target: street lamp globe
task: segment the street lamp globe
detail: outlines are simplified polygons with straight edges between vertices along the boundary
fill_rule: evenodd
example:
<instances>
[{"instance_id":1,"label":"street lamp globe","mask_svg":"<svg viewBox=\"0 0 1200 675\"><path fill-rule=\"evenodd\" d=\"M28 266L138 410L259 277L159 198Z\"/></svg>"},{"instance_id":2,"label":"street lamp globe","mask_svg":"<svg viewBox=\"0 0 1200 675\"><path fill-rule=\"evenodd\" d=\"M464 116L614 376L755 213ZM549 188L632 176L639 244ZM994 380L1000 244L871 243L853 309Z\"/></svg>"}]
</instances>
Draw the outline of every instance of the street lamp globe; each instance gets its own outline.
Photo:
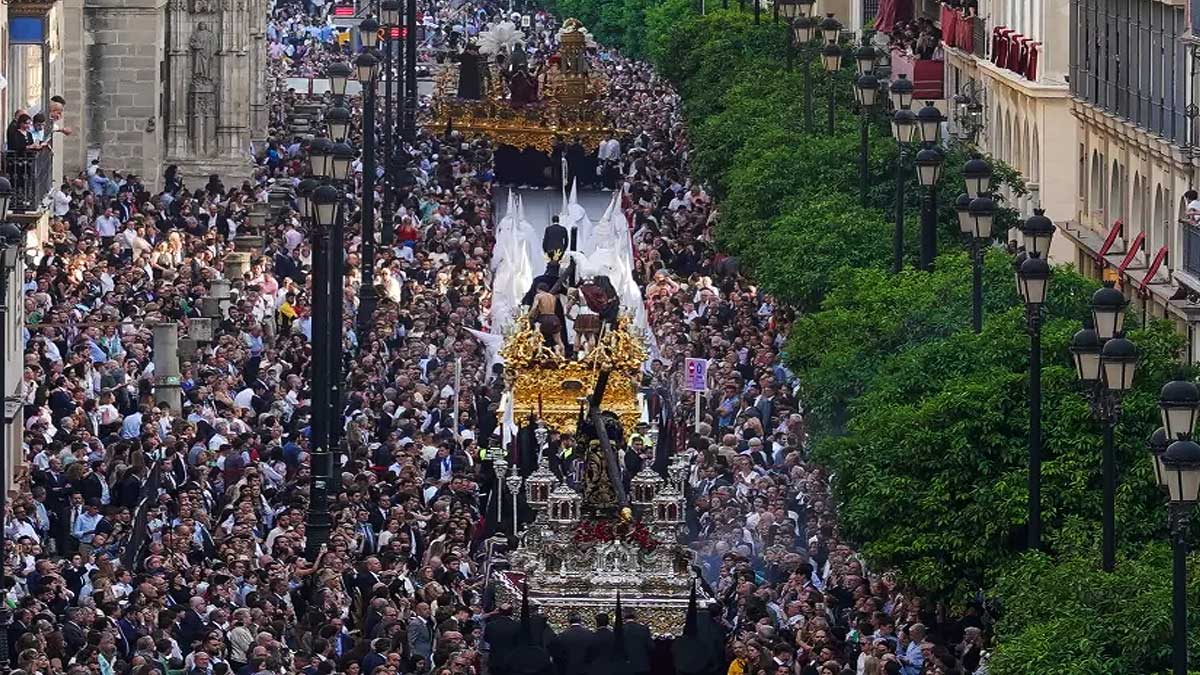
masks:
<instances>
[{"instance_id":1,"label":"street lamp globe","mask_svg":"<svg viewBox=\"0 0 1200 675\"><path fill-rule=\"evenodd\" d=\"M401 3L397 0L384 0L381 4L381 17L385 25L390 26L395 26L399 24L400 18Z\"/></svg>"},{"instance_id":2,"label":"street lamp globe","mask_svg":"<svg viewBox=\"0 0 1200 675\"><path fill-rule=\"evenodd\" d=\"M973 233L975 238L982 240L991 238L996 206L995 201L985 195L972 199L968 208L974 224Z\"/></svg>"},{"instance_id":3,"label":"street lamp globe","mask_svg":"<svg viewBox=\"0 0 1200 675\"><path fill-rule=\"evenodd\" d=\"M911 110L904 108L896 108L892 116L892 133L898 144L907 144L911 142L914 136L916 129L916 115Z\"/></svg>"},{"instance_id":4,"label":"street lamp globe","mask_svg":"<svg viewBox=\"0 0 1200 675\"><path fill-rule=\"evenodd\" d=\"M798 16L800 12L800 4L795 0L777 0L778 12L779 16L790 22Z\"/></svg>"},{"instance_id":5,"label":"street lamp globe","mask_svg":"<svg viewBox=\"0 0 1200 675\"><path fill-rule=\"evenodd\" d=\"M891 102L895 110L906 109L910 108L912 101L914 86L912 81L908 79L907 74L900 72L890 86L890 92Z\"/></svg>"},{"instance_id":6,"label":"street lamp globe","mask_svg":"<svg viewBox=\"0 0 1200 675\"><path fill-rule=\"evenodd\" d=\"M917 113L918 127L921 142L928 144L934 144L938 142L940 134L940 127L944 119L941 113L934 105L932 101L927 101L924 107Z\"/></svg>"},{"instance_id":7,"label":"street lamp globe","mask_svg":"<svg viewBox=\"0 0 1200 675\"><path fill-rule=\"evenodd\" d=\"M375 48L378 43L380 24L374 17L367 17L358 26L360 42L366 50Z\"/></svg>"},{"instance_id":8,"label":"street lamp globe","mask_svg":"<svg viewBox=\"0 0 1200 675\"><path fill-rule=\"evenodd\" d=\"M859 105L867 108L874 106L879 92L879 85L878 80L875 76L868 74L863 74L856 80L855 92L856 98Z\"/></svg>"},{"instance_id":9,"label":"street lamp globe","mask_svg":"<svg viewBox=\"0 0 1200 675\"><path fill-rule=\"evenodd\" d=\"M1021 264L1018 273L1018 281L1021 294L1027 305L1034 306L1041 306L1045 301L1050 271L1048 263L1036 253L1030 253Z\"/></svg>"},{"instance_id":10,"label":"street lamp globe","mask_svg":"<svg viewBox=\"0 0 1200 675\"><path fill-rule=\"evenodd\" d=\"M940 179L944 158L941 152L935 148L929 147L921 150L917 153L915 160L919 182L924 188L931 188L937 185Z\"/></svg>"},{"instance_id":11,"label":"street lamp globe","mask_svg":"<svg viewBox=\"0 0 1200 675\"><path fill-rule=\"evenodd\" d=\"M8 178L0 176L0 222L7 220L8 211L13 189L11 184Z\"/></svg>"},{"instance_id":12,"label":"street lamp globe","mask_svg":"<svg viewBox=\"0 0 1200 675\"><path fill-rule=\"evenodd\" d=\"M348 179L350 173L349 169L355 158L356 154L352 147L347 143L343 142L335 145L332 150L332 158L331 165L332 171L331 178L336 181L343 181Z\"/></svg>"},{"instance_id":13,"label":"street lamp globe","mask_svg":"<svg viewBox=\"0 0 1200 675\"><path fill-rule=\"evenodd\" d=\"M1091 384L1099 381L1101 377L1101 343L1089 321L1085 323L1085 327L1076 332L1071 341L1070 348L1078 378L1086 384Z\"/></svg>"},{"instance_id":14,"label":"street lamp globe","mask_svg":"<svg viewBox=\"0 0 1200 675\"><path fill-rule=\"evenodd\" d=\"M1200 499L1200 445L1189 439L1172 441L1161 458L1163 472L1170 500L1173 505L1193 505Z\"/></svg>"},{"instance_id":15,"label":"street lamp globe","mask_svg":"<svg viewBox=\"0 0 1200 675\"><path fill-rule=\"evenodd\" d=\"M1019 251L1014 258L1012 265L1014 273L1014 277L1018 292L1023 302L1025 301L1024 291L1024 287L1021 281L1020 272L1022 266L1029 257L1025 251Z\"/></svg>"},{"instance_id":16,"label":"street lamp globe","mask_svg":"<svg viewBox=\"0 0 1200 675\"><path fill-rule=\"evenodd\" d=\"M347 137L351 123L352 115L348 108L341 106L335 106L326 111L325 118L328 136L336 141L342 141Z\"/></svg>"},{"instance_id":17,"label":"street lamp globe","mask_svg":"<svg viewBox=\"0 0 1200 675\"><path fill-rule=\"evenodd\" d=\"M864 44L857 49L854 56L856 64L857 72L860 76L871 74L874 70L877 55L875 49L869 45Z\"/></svg>"},{"instance_id":18,"label":"street lamp globe","mask_svg":"<svg viewBox=\"0 0 1200 675\"><path fill-rule=\"evenodd\" d=\"M973 199L990 191L990 184L993 171L992 166L980 156L976 155L966 162L962 171L968 195Z\"/></svg>"},{"instance_id":19,"label":"street lamp globe","mask_svg":"<svg viewBox=\"0 0 1200 675\"><path fill-rule=\"evenodd\" d=\"M327 184L320 186L314 190L311 199L313 206L313 221L320 230L330 230L336 222L336 212L340 195L340 191L336 187Z\"/></svg>"},{"instance_id":20,"label":"street lamp globe","mask_svg":"<svg viewBox=\"0 0 1200 675\"><path fill-rule=\"evenodd\" d=\"M963 193L958 196L955 201L955 208L961 233L967 235L972 235L974 231L974 222L970 212L971 199L967 194Z\"/></svg>"},{"instance_id":21,"label":"street lamp globe","mask_svg":"<svg viewBox=\"0 0 1200 675\"><path fill-rule=\"evenodd\" d=\"M326 177L330 175L329 161L333 143L328 138L316 138L310 144L309 151L310 173L319 177Z\"/></svg>"},{"instance_id":22,"label":"street lamp globe","mask_svg":"<svg viewBox=\"0 0 1200 675\"><path fill-rule=\"evenodd\" d=\"M357 79L364 88L369 87L374 80L379 60L374 54L368 51L364 51L358 55L355 62L356 74Z\"/></svg>"},{"instance_id":23,"label":"street lamp globe","mask_svg":"<svg viewBox=\"0 0 1200 675\"><path fill-rule=\"evenodd\" d=\"M312 219L314 216L312 209L314 205L312 197L315 190L320 186L320 182L313 178L305 178L298 183L297 190L297 194L301 215L304 218Z\"/></svg>"},{"instance_id":24,"label":"street lamp globe","mask_svg":"<svg viewBox=\"0 0 1200 675\"><path fill-rule=\"evenodd\" d=\"M1036 208L1033 215L1026 219L1020 227L1026 250L1037 253L1043 257L1048 257L1050 245L1056 228L1052 221L1044 215L1044 209Z\"/></svg>"},{"instance_id":25,"label":"street lamp globe","mask_svg":"<svg viewBox=\"0 0 1200 675\"><path fill-rule=\"evenodd\" d=\"M830 74L836 73L840 69L841 63L841 50L836 43L830 42L822 50L822 64L825 71Z\"/></svg>"},{"instance_id":26,"label":"street lamp globe","mask_svg":"<svg viewBox=\"0 0 1200 675\"><path fill-rule=\"evenodd\" d=\"M1098 336L1102 340L1107 340L1112 338L1123 330L1123 325L1127 302L1123 294L1114 287L1114 282L1107 280L1102 288L1093 293L1090 307Z\"/></svg>"},{"instance_id":27,"label":"street lamp globe","mask_svg":"<svg viewBox=\"0 0 1200 675\"><path fill-rule=\"evenodd\" d=\"M820 29L826 42L832 44L836 44L840 36L842 25L835 17L834 13L827 13L825 18L820 23Z\"/></svg>"},{"instance_id":28,"label":"street lamp globe","mask_svg":"<svg viewBox=\"0 0 1200 675\"><path fill-rule=\"evenodd\" d=\"M1167 431L1164 427L1160 427L1153 432L1148 442L1149 450L1152 457L1152 461L1155 473L1155 480L1158 486L1166 488L1166 473L1162 464L1162 457L1170 443Z\"/></svg>"},{"instance_id":29,"label":"street lamp globe","mask_svg":"<svg viewBox=\"0 0 1200 675\"><path fill-rule=\"evenodd\" d=\"M1193 382L1185 380L1174 380L1164 385L1160 392L1159 405L1163 422L1163 428L1170 439L1187 438L1191 436L1200 412L1200 388Z\"/></svg>"},{"instance_id":30,"label":"street lamp globe","mask_svg":"<svg viewBox=\"0 0 1200 675\"><path fill-rule=\"evenodd\" d=\"M792 27L794 39L797 45L803 45L807 44L813 40L817 31L818 21L815 17L802 13L802 15L795 19L792 23Z\"/></svg>"},{"instance_id":31,"label":"street lamp globe","mask_svg":"<svg viewBox=\"0 0 1200 675\"><path fill-rule=\"evenodd\" d=\"M341 61L332 63L328 66L326 72L329 82L331 93L337 97L345 96L348 79L352 74L352 68L348 63Z\"/></svg>"},{"instance_id":32,"label":"street lamp globe","mask_svg":"<svg viewBox=\"0 0 1200 675\"><path fill-rule=\"evenodd\" d=\"M1104 343L1101 353L1101 361L1105 384L1108 389L1115 392L1123 392L1132 389L1138 355L1136 345L1131 341L1123 337L1117 337Z\"/></svg>"}]
</instances>

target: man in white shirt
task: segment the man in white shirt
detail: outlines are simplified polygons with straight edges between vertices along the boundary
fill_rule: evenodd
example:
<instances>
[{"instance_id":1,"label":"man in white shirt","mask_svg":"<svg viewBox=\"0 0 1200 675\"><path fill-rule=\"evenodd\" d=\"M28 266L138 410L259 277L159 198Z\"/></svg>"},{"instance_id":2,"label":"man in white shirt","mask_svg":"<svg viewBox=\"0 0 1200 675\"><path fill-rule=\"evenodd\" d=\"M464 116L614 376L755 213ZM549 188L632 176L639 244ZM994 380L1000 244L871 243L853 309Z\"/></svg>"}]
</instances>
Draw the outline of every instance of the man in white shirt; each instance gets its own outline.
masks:
<instances>
[{"instance_id":1,"label":"man in white shirt","mask_svg":"<svg viewBox=\"0 0 1200 675\"><path fill-rule=\"evenodd\" d=\"M106 247L111 244L117 233L121 221L115 216L111 207L105 209L104 213L95 220L95 224L98 236L100 237Z\"/></svg>"}]
</instances>

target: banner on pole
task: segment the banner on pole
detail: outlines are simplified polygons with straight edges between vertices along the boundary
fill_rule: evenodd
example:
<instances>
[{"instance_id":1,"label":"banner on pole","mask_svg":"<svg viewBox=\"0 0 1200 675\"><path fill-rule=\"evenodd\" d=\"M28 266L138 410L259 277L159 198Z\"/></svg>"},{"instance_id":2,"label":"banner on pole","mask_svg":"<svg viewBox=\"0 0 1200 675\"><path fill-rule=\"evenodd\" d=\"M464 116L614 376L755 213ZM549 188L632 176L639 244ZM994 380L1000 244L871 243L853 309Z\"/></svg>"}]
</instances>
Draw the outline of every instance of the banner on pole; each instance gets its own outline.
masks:
<instances>
[{"instance_id":1,"label":"banner on pole","mask_svg":"<svg viewBox=\"0 0 1200 675\"><path fill-rule=\"evenodd\" d=\"M685 374L684 389L687 391L707 391L707 371L709 363L707 359L695 358L687 358L685 361Z\"/></svg>"}]
</instances>

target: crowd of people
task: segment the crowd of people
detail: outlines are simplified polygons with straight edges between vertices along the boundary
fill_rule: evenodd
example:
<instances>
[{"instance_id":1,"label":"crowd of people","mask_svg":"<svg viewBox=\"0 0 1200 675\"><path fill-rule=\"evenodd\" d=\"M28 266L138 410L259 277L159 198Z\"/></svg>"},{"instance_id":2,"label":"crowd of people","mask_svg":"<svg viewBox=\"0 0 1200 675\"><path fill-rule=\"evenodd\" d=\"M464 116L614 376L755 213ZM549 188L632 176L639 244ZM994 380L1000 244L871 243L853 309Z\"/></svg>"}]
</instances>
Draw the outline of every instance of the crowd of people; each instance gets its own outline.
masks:
<instances>
[{"instance_id":1,"label":"crowd of people","mask_svg":"<svg viewBox=\"0 0 1200 675\"><path fill-rule=\"evenodd\" d=\"M492 146L487 140L429 128L401 148L406 162L394 189L394 240L378 248L373 279L381 298L366 335L355 332L361 285L359 212L349 214L345 251L342 445L331 537L314 561L304 557L312 424L311 337L312 235L293 204L274 204L261 251L238 278L226 259L254 204L269 202L270 187L303 178L307 143L285 127L286 112L299 95L279 91L270 147L250 181L187 186L172 167L159 187L96 165L54 190L54 216L43 248L30 258L23 284L26 318L22 388L26 466L6 516L5 601L14 613L7 634L11 666L25 675L330 675L457 675L518 672L507 637L519 615L488 592L487 503L495 497L492 463L503 380L490 376L485 350L467 331L488 326L493 228ZM594 63L610 82L609 111L629 133L602 158L626 198L638 275L662 357L651 365L652 384L665 394L672 437L657 452L694 451L685 531L712 602L707 613L727 637L721 671L734 675L962 675L980 671L981 621L974 611L955 622L867 566L840 534L824 471L806 461L804 411L781 351L793 313L757 288L712 243L719 212L707 190L689 176L687 134L676 93L648 66L606 49ZM273 8L269 44L271 73L313 76L352 48L325 22L323 3L279 3ZM228 279L232 293L214 322L213 336L181 358L181 410L154 399L153 324L172 321L185 328L206 311L217 278ZM609 616L544 637L551 654L569 653L567 632L593 646L579 658L558 658L559 673L606 656ZM685 357L709 358L713 383L698 425L678 382ZM452 34L463 10L424 6L437 34ZM470 21L480 26L506 10L486 3L471 6ZM532 37L552 47L555 21L540 13ZM547 450L562 459L572 444L564 435ZM626 473L640 463L635 452L621 453Z\"/></svg>"}]
</instances>

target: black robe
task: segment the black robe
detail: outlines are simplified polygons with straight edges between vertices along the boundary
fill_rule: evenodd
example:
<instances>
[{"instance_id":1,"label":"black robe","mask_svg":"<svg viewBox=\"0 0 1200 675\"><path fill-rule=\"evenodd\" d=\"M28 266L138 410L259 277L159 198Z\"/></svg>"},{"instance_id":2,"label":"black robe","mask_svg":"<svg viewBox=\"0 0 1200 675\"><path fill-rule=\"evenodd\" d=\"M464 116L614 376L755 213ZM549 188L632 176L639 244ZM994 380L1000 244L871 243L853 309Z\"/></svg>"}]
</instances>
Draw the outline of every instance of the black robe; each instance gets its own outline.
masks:
<instances>
[{"instance_id":1,"label":"black robe","mask_svg":"<svg viewBox=\"0 0 1200 675\"><path fill-rule=\"evenodd\" d=\"M459 57L460 64L459 69L458 97L463 99L478 100L482 99L482 85L483 57L475 51L465 51Z\"/></svg>"}]
</instances>

